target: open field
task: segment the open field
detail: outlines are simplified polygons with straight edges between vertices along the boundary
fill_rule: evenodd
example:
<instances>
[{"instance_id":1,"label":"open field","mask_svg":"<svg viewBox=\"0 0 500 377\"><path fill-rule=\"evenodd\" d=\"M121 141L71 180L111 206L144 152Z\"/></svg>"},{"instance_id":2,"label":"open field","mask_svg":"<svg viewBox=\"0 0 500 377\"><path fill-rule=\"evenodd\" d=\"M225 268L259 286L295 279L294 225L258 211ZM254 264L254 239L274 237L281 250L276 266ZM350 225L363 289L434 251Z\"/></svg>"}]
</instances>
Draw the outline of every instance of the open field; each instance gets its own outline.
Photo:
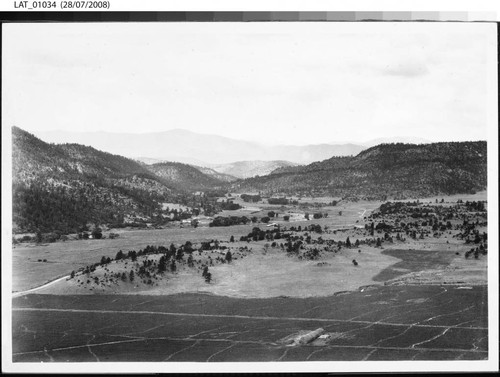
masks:
<instances>
[{"instance_id":1,"label":"open field","mask_svg":"<svg viewBox=\"0 0 500 377\"><path fill-rule=\"evenodd\" d=\"M15 245L12 255L13 263L13 271L12 288L13 292L22 291L33 288L60 277L68 275L72 271L96 262L103 256L113 258L119 250L138 250L150 245L161 245L180 244L188 240L195 242L207 241L213 239L228 241L232 234L236 237L247 234L256 226L262 229L266 229L266 224L255 224L251 224L226 227L202 227L194 228L190 227L170 226L163 229L112 229L111 232L119 234L117 239L104 239L74 240L40 245L32 244L23 244ZM313 223L328 226L332 228L345 226L363 222L360 216L366 209L366 215L372 210L379 206L380 202L350 203L349 207L333 207L329 209L321 208L322 213L330 211L332 215L326 218L293 222L294 226L303 226ZM267 208L273 206L265 205L256 216L260 217L267 216ZM272 221L286 226L291 224L280 217ZM231 215L237 215L236 212L241 212L248 217L250 212L238 211L224 211ZM337 215L340 208L344 208L342 216ZM274 206L275 211L278 206Z\"/></svg>"},{"instance_id":2,"label":"open field","mask_svg":"<svg viewBox=\"0 0 500 377\"><path fill-rule=\"evenodd\" d=\"M364 248L360 256L356 250L339 253L328 253L319 260L303 261L290 257L283 252L271 249L266 253L261 251L262 245L250 245L258 250L246 252L242 255L233 250L236 259L229 264L220 264L210 267L212 281L207 285L200 275L202 271L185 268L179 264L176 273L167 273L153 286L138 283L136 278L135 283L126 282L103 284L94 284L92 277L99 276L102 282L104 271L109 273L126 271L127 276L134 267L134 263L123 261L112 262L106 266L107 270L99 268L93 273L88 284L86 275L82 274L68 281L64 280L37 291L42 294L69 294L108 293L161 295L188 292L201 292L234 297L276 297L282 295L295 297L326 296L339 291L354 290L363 285L378 284L372 278L382 270L400 261L397 257L382 255L381 251L374 248ZM216 257L218 252L192 253L195 264L207 264L207 256ZM359 261L361 268L355 266L351 263L353 256ZM147 258L157 261L160 256L154 255Z\"/></svg>"},{"instance_id":3,"label":"open field","mask_svg":"<svg viewBox=\"0 0 500 377\"><path fill-rule=\"evenodd\" d=\"M121 236L115 239L96 239L60 242L41 245L16 245L13 250L13 292L20 291L41 285L58 277L68 275L71 271L99 261L102 256L113 258L119 250L138 250L150 245L163 245L167 246L171 243L178 244L191 240L193 242L207 241L215 238L228 241L231 235L246 234L252 229L252 225L242 225L238 226L214 228L202 227L195 228L188 227L182 228L178 226L164 229L130 230L111 230ZM47 262L38 262L38 259L47 259Z\"/></svg>"},{"instance_id":4,"label":"open field","mask_svg":"<svg viewBox=\"0 0 500 377\"><path fill-rule=\"evenodd\" d=\"M486 258L467 260L461 255L456 255L456 250L463 250L457 245L436 245L431 249L425 249L426 244L412 243L413 249L400 249L394 244L391 248L383 249L365 246L354 249L346 249L336 253L325 253L318 259L306 261L297 259L279 250L271 248L265 253L263 245L265 241L251 243L242 251L237 250L247 242L227 243L235 259L230 263L211 265L212 282L208 285L201 276L201 267L189 268L179 262L176 273L167 272L155 278L153 285L143 284L138 277L134 282L104 282L107 276L125 272L128 276L131 270L137 271L139 263L125 260L114 261L103 267L99 267L90 276L82 273L77 274L74 279L62 279L36 291L41 294L85 295L90 293L103 294L126 294L159 295L195 292L235 297L260 298L284 296L295 297L328 296L336 292L357 290L357 287L401 282L403 278L408 283L445 284L485 284L487 280L487 263ZM216 251L205 251L192 253L195 267L206 265L221 254ZM160 255L150 255L147 259L158 262ZM358 265L354 266L352 261L355 257ZM99 278L99 283L94 282L95 277Z\"/></svg>"},{"instance_id":5,"label":"open field","mask_svg":"<svg viewBox=\"0 0 500 377\"><path fill-rule=\"evenodd\" d=\"M162 296L111 296L101 295L79 296L30 295L13 299L13 362L91 361L234 361L435 360L482 360L488 358L486 287L428 286L382 286L328 297L299 299L291 298L243 299L197 294L189 294ZM287 346L279 341L286 337L304 330L312 330L322 327L329 336L325 343L313 342L307 345Z\"/></svg>"}]
</instances>

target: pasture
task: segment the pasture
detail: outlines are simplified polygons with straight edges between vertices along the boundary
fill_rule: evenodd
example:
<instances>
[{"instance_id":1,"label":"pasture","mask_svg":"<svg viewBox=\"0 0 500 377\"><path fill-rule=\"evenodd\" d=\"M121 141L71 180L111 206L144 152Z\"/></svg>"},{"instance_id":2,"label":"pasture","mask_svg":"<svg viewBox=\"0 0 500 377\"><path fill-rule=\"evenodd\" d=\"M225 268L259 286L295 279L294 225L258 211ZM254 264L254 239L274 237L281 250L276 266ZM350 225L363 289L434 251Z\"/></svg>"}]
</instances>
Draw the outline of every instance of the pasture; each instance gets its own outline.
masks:
<instances>
[{"instance_id":1,"label":"pasture","mask_svg":"<svg viewBox=\"0 0 500 377\"><path fill-rule=\"evenodd\" d=\"M275 297L283 295L294 297L327 296L339 291L354 290L361 286L379 283L371 278L383 270L400 261L397 257L382 255L381 251L373 248L363 247L361 255L357 250L348 250L338 253L328 253L318 260L304 261L290 256L283 252L271 248L265 253L262 247L263 242L249 244L253 251L239 252L232 250L233 259L232 263L216 264L208 269L213 277L211 283L207 284L202 277L200 269L188 267L178 262L176 273L168 271L158 276L153 285L142 284L138 277L134 282L104 283L104 274L111 275L125 272L127 276L133 268L137 276L138 263L122 260L113 262L103 267L99 267L88 277L84 274L77 274L75 278L68 281L64 280L36 292L44 294L64 294L68 295L93 293L110 294L132 294L155 295L195 292L201 292L234 297ZM220 254L214 251L206 251L201 253L196 252L192 254L195 266L207 264L208 257L215 258ZM161 255L151 255L148 259L157 261ZM359 262L360 266L354 266L352 262L354 256ZM99 283L94 282L94 277L99 277ZM235 243L238 245L247 243Z\"/></svg>"},{"instance_id":2,"label":"pasture","mask_svg":"<svg viewBox=\"0 0 500 377\"><path fill-rule=\"evenodd\" d=\"M113 229L109 231L120 235L118 238L112 239L69 240L64 242L51 243L39 245L35 244L22 244L14 245L12 253L13 267L12 292L27 290L41 285L57 278L68 275L72 270L77 270L90 264L98 262L102 256L113 258L119 250L138 250L150 245L159 245L182 244L189 240L193 243L215 239L222 241L228 241L233 234L238 240L241 235L246 235L256 226L262 229L266 229L266 224L258 223L226 227L212 227L200 226L196 228L172 224L162 229ZM283 213L272 221L284 226L303 226L313 223L328 226L332 228L341 227L362 223L361 215L366 209L366 215L381 204L377 202L371 202L361 203L347 203L341 207L322 208L321 212L330 212L329 218L315 219L307 220L291 222L283 220ZM280 206L273 206L265 204L260 207L260 212L254 215L260 218L267 215L268 211L272 210L279 211ZM237 211L225 211L219 215L251 217L249 211L239 210ZM339 210L343 211L342 216L338 215ZM105 237L110 232L104 232Z\"/></svg>"},{"instance_id":3,"label":"pasture","mask_svg":"<svg viewBox=\"0 0 500 377\"><path fill-rule=\"evenodd\" d=\"M109 361L201 361L205 362L254 361L455 360L484 360L488 358L487 318L487 286L462 287L452 286L379 286L327 297L246 299L200 294L184 294L164 296L97 295L77 296L29 295L13 299L13 362L77 361L82 362ZM329 337L326 342L287 347L280 341L295 332L324 328Z\"/></svg>"},{"instance_id":4,"label":"pasture","mask_svg":"<svg viewBox=\"0 0 500 377\"><path fill-rule=\"evenodd\" d=\"M111 230L120 236L115 239L108 239L72 240L41 245L16 245L13 249L12 255L13 263L13 292L21 291L36 287L59 277L68 275L72 271L99 261L102 256L113 258L119 250L126 252L130 250L137 250L142 249L148 245L163 245L168 247L171 243L182 244L189 240L196 242L206 241L216 239L228 241L231 235L246 234L251 231L253 225L242 225L238 226L213 228L205 227L194 228L190 227L170 227L163 229L129 229ZM38 262L38 259L47 259L47 262Z\"/></svg>"}]
</instances>

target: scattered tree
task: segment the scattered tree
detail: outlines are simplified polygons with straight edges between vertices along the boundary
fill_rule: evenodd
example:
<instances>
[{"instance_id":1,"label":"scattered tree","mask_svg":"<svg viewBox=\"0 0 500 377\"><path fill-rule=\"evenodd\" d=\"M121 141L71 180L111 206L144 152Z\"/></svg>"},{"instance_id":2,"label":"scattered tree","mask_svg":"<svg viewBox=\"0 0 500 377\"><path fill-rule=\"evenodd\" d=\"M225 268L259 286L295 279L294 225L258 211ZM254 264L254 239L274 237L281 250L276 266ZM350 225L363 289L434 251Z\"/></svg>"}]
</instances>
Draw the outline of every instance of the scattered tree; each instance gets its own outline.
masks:
<instances>
[{"instance_id":1,"label":"scattered tree","mask_svg":"<svg viewBox=\"0 0 500 377\"><path fill-rule=\"evenodd\" d=\"M159 260L158 267L158 272L161 273L165 272L167 269L167 261L165 256L161 256Z\"/></svg>"},{"instance_id":2,"label":"scattered tree","mask_svg":"<svg viewBox=\"0 0 500 377\"><path fill-rule=\"evenodd\" d=\"M212 278L212 276L210 272L207 272L206 276L205 274L205 281L206 283L210 283Z\"/></svg>"},{"instance_id":3,"label":"scattered tree","mask_svg":"<svg viewBox=\"0 0 500 377\"><path fill-rule=\"evenodd\" d=\"M102 233L102 229L100 227L96 226L92 231L91 233L93 238L96 239L101 239L103 235Z\"/></svg>"},{"instance_id":4,"label":"scattered tree","mask_svg":"<svg viewBox=\"0 0 500 377\"><path fill-rule=\"evenodd\" d=\"M351 242L349 238L350 237L347 237L346 242L346 247L350 248L351 246Z\"/></svg>"}]
</instances>

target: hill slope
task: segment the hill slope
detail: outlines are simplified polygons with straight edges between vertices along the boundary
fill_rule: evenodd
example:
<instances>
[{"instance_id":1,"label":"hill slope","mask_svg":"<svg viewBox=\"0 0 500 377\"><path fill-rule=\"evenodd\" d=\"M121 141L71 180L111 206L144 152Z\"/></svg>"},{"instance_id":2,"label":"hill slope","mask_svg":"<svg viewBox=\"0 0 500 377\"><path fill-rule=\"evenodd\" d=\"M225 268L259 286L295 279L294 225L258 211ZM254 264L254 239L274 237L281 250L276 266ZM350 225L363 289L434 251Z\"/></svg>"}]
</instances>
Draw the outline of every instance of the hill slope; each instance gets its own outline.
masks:
<instances>
[{"instance_id":1,"label":"hill slope","mask_svg":"<svg viewBox=\"0 0 500 377\"><path fill-rule=\"evenodd\" d=\"M202 172L197 168L186 164L174 162L162 162L146 166L148 170L153 173L164 181L169 183L173 187L179 190L186 191L198 191L216 188L223 185L227 180L224 181L215 177L215 176L206 174Z\"/></svg>"},{"instance_id":2,"label":"hill slope","mask_svg":"<svg viewBox=\"0 0 500 377\"><path fill-rule=\"evenodd\" d=\"M211 168L207 167L192 165L190 166L192 166L201 172L205 174L223 182L232 182L238 180L238 178L237 177L232 175L219 172Z\"/></svg>"},{"instance_id":3,"label":"hill slope","mask_svg":"<svg viewBox=\"0 0 500 377\"><path fill-rule=\"evenodd\" d=\"M423 197L441 193L445 194L468 193L485 189L487 182L487 166L486 162L487 150L485 140L476 142L455 142L418 145L410 144L383 144L363 151L354 157L336 157L302 167L296 167L279 169L268 176L248 179L233 184L232 191L261 191L269 193L329 195L375 198L384 198Z\"/></svg>"},{"instance_id":4,"label":"hill slope","mask_svg":"<svg viewBox=\"0 0 500 377\"><path fill-rule=\"evenodd\" d=\"M98 224L109 223L122 224L131 213L137 216L150 218L159 207L160 202L173 199L176 195L171 188L138 163L123 157L99 151L91 147L75 144L52 145L47 143L14 126L12 130L13 142L13 220L15 231L46 232L57 230L63 233L74 232L85 228L88 223Z\"/></svg>"},{"instance_id":5,"label":"hill slope","mask_svg":"<svg viewBox=\"0 0 500 377\"><path fill-rule=\"evenodd\" d=\"M15 232L49 232L57 230L62 233L70 233L86 228L88 224L110 224L117 226L140 219L151 222L162 220L162 202L173 202L193 206L197 203L187 203L188 192L219 185L221 181L204 174L189 166L181 168L174 177L167 174L160 176L149 170L145 165L124 157L100 151L88 146L76 144L49 144L14 126L12 130L13 152L13 228Z\"/></svg>"},{"instance_id":6,"label":"hill slope","mask_svg":"<svg viewBox=\"0 0 500 377\"><path fill-rule=\"evenodd\" d=\"M212 166L212 169L220 173L227 174L239 178L250 178L258 175L259 176L270 174L277 169L297 166L296 163L285 161L268 161L255 160L251 161L240 161L227 164L217 165Z\"/></svg>"}]
</instances>

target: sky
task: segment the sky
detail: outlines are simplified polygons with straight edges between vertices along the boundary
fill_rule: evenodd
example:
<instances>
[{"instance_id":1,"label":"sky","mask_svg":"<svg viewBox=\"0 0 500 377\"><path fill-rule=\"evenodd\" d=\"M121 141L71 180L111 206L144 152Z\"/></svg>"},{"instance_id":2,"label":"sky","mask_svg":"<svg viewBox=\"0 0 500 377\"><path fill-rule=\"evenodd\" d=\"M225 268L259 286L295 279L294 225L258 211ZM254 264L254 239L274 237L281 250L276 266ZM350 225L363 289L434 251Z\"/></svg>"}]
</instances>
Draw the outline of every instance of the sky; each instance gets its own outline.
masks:
<instances>
[{"instance_id":1,"label":"sky","mask_svg":"<svg viewBox=\"0 0 500 377\"><path fill-rule=\"evenodd\" d=\"M177 129L273 144L303 145L308 144L358 142L387 137L416 137L434 141L486 140L494 99L491 82L496 79L496 25L481 23L376 23L306 22L192 23L127 23L3 24L2 123L4 127L14 125L33 133L56 130L146 133Z\"/></svg>"}]
</instances>

